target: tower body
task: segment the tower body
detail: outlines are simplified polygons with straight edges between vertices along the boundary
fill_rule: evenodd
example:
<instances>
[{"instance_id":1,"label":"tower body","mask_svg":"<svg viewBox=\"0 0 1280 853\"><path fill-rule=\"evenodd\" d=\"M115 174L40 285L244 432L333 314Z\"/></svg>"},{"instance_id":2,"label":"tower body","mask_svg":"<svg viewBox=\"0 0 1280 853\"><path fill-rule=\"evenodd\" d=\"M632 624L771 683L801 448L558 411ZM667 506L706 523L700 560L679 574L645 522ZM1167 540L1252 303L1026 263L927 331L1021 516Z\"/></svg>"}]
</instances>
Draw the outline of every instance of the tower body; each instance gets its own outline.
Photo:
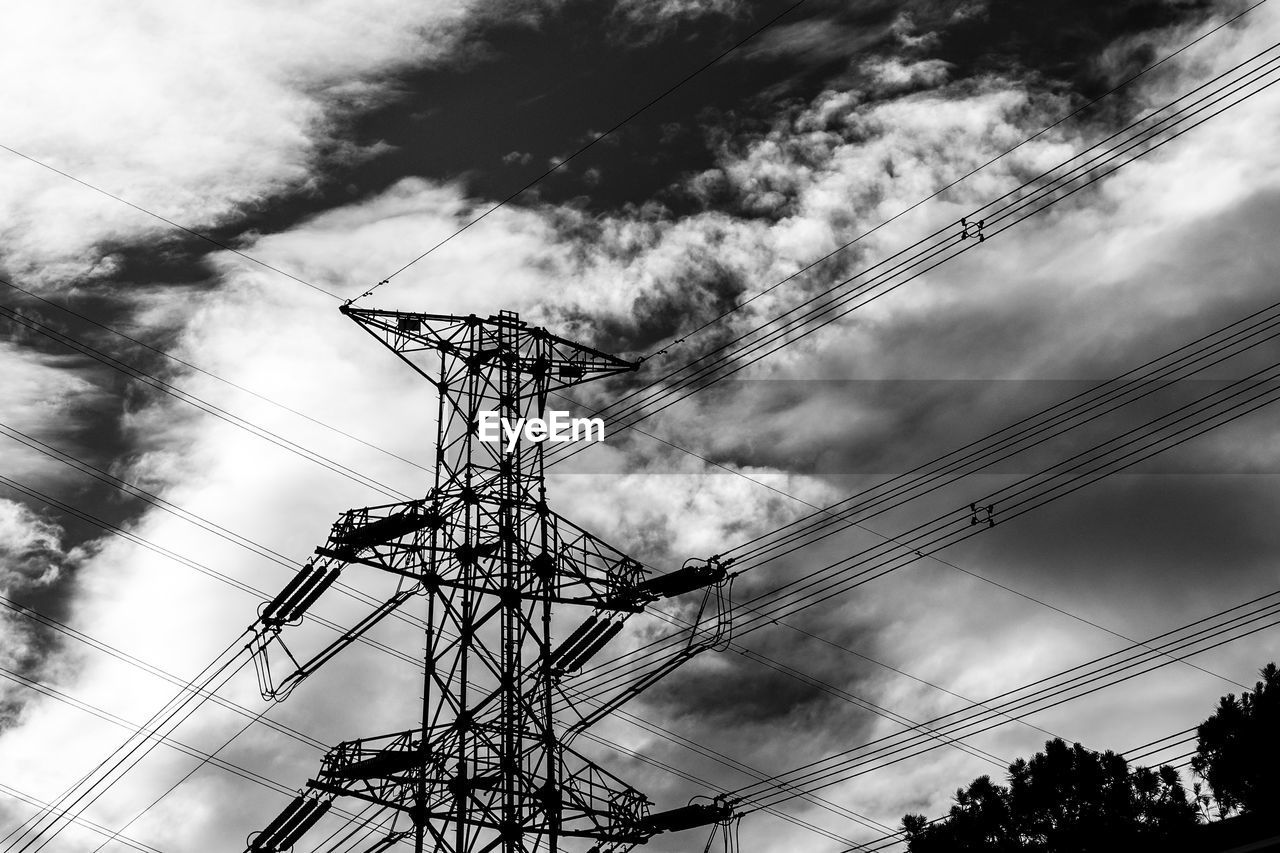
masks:
<instances>
[{"instance_id":1,"label":"tower body","mask_svg":"<svg viewBox=\"0 0 1280 853\"><path fill-rule=\"evenodd\" d=\"M480 439L480 421L488 412L510 425L546 416L549 392L635 368L631 364L530 327L509 312L486 318L347 309L348 314L423 375L438 391L437 473L434 486L426 500L353 511L343 516L321 554L326 559L377 566L413 581L412 593L425 597L426 646L421 726L411 731L342 743L326 757L320 776L309 784L320 793L354 796L404 811L412 819L418 851L555 851L566 837L589 839L605 850L644 841L647 799L564 745L557 736L555 713L564 665L584 660L616 634L627 614L640 609L634 593L643 576L638 564L554 513L547 504L544 477L545 441Z\"/></svg>"}]
</instances>

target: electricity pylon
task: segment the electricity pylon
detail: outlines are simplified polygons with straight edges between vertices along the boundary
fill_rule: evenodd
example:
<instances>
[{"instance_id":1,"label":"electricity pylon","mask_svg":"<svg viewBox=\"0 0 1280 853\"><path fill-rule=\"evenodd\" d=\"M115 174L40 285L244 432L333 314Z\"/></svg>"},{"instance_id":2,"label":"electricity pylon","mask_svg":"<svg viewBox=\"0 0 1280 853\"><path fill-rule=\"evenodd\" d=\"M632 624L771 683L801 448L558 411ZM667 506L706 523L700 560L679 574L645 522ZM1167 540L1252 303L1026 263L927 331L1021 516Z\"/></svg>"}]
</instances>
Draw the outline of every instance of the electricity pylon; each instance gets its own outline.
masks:
<instances>
[{"instance_id":1,"label":"electricity pylon","mask_svg":"<svg viewBox=\"0 0 1280 853\"><path fill-rule=\"evenodd\" d=\"M558 851L563 839L585 839L597 853L619 853L660 833L727 820L731 811L727 804L691 805L652 815L647 797L569 747L568 741L584 726L653 682L653 676L564 728L555 715L574 704L561 684L620 632L626 619L652 601L702 588L719 606L698 640L672 658L664 673L716 642L727 612L720 591L727 572L714 558L648 580L640 564L552 511L546 502L544 441L481 441L480 415L492 411L510 423L545 415L548 393L637 368L634 364L528 326L509 311L485 318L360 309L344 305L342 311L434 385L439 401L435 487L421 500L351 510L340 517L314 559L260 613L254 654L264 695L281 700L302 680L412 598L425 598L426 651L420 725L410 730L341 743L327 754L318 775L271 824L248 840L250 853L277 853L293 846L338 797L353 797L396 811L394 823L372 850L412 839L416 850L453 853ZM370 566L398 577L396 592L335 641L301 663L281 638L350 565ZM285 661L292 671L277 680L272 660Z\"/></svg>"}]
</instances>

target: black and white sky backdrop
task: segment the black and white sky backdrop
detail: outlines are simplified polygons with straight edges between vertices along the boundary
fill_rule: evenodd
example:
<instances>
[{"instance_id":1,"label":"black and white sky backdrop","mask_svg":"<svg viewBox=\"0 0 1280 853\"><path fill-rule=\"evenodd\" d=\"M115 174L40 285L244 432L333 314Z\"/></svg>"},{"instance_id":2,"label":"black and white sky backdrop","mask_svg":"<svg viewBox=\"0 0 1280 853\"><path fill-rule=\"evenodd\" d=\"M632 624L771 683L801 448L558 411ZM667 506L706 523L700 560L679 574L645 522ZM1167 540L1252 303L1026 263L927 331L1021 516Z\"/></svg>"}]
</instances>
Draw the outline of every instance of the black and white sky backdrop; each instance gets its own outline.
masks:
<instances>
[{"instance_id":1,"label":"black and white sky backdrop","mask_svg":"<svg viewBox=\"0 0 1280 853\"><path fill-rule=\"evenodd\" d=\"M3 12L0 154L0 272L5 280L394 453L429 465L435 407L426 387L338 313L334 299L197 239L13 153L20 152L346 298L359 294L788 6L775 0L373 0L81 3L53 0ZM394 278L363 305L449 313L514 311L564 334L628 356L649 352L896 214L1243 9L1245 4L1194 0L809 2L528 192ZM619 436L553 472L550 492L559 511L650 563L667 569L741 541L958 446L1274 302L1280 270L1280 95L1270 89L1061 204L648 422L645 428L711 463L638 435ZM1266 409L938 555L948 562L1130 637L1150 637L1277 587L1277 412ZM304 559L343 509L381 502L373 492L160 394L7 319L0 326L0 421L283 554ZM747 644L847 692L919 721L965 705L955 694L979 701L1125 645L1115 636L931 559L795 616L796 625L913 677L784 630L755 632ZM7 487L0 494L0 593L168 671L191 675L254 616L253 598ZM1266 2L1149 75L647 365L651 378L934 231L1160 104L1280 40L1280 7ZM741 656L705 656L628 710L750 766L776 773L902 727ZM1273 629L1095 694L973 738L974 745L1007 760L1039 748L1047 730L1097 749L1123 750L1193 725L1280 651ZM407 494L424 492L427 474L4 286L3 303ZM257 587L280 588L288 572L2 436L1 474ZM0 783L52 799L121 737L119 728L11 680L0 682ZM352 649L271 715L328 743L411 725L418 688L410 667ZM169 694L170 686L8 611L0 623L0 666L136 723ZM280 809L283 797L207 767L127 832L164 851L232 850ZM823 797L892 827L906 810L940 814L957 786L996 767L946 747L823 791ZM890 535L1151 416L1143 410L867 523ZM87 814L114 828L187 771L191 757L159 749ZM291 787L313 774L319 754L264 728L240 737L224 757ZM749 777L616 718L600 731L619 743L731 790ZM745 594L876 543L875 533L854 528L742 580ZM600 748L599 759L665 807L706 791L631 757ZM839 850L841 844L761 813L747 819L752 851ZM185 742L211 749L240 725L227 711L208 706L179 732ZM795 801L785 810L855 840L878 833ZM1274 347L1199 377L1223 380L1277 359ZM0 795L0 832L28 816L30 807ZM72 828L52 848L82 851L95 835ZM637 621L619 647L640 643L661 625ZM654 850L693 849L703 838L654 840ZM227 694L260 708L249 677ZM420 638L388 628L381 636L415 650Z\"/></svg>"}]
</instances>

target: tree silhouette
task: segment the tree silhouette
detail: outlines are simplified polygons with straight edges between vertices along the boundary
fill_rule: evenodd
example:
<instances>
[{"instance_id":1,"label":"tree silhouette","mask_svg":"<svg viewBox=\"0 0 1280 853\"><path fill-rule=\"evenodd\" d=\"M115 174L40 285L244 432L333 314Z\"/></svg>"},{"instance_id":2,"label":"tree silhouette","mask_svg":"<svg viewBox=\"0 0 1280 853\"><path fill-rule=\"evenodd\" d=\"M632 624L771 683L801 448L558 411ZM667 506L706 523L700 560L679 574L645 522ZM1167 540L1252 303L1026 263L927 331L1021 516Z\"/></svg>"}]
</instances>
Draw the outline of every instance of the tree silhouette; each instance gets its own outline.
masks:
<instances>
[{"instance_id":1,"label":"tree silhouette","mask_svg":"<svg viewBox=\"0 0 1280 853\"><path fill-rule=\"evenodd\" d=\"M1148 843L1197 825L1196 813L1175 771L1171 767L1130 769L1124 758L1110 752L1099 754L1057 739L1047 742L1044 752L1009 766L1009 786L994 784L988 776L980 777L959 792L947 818L932 824L919 815L905 815L903 825L911 853L982 851L986 853L1088 853L1130 848L1135 844Z\"/></svg>"},{"instance_id":2,"label":"tree silhouette","mask_svg":"<svg viewBox=\"0 0 1280 853\"><path fill-rule=\"evenodd\" d=\"M1272 814L1280 805L1280 672L1272 662L1261 670L1262 680L1238 699L1232 694L1222 697L1216 711L1198 727L1198 751L1191 761L1196 774L1208 782L1222 816L1236 811Z\"/></svg>"}]
</instances>

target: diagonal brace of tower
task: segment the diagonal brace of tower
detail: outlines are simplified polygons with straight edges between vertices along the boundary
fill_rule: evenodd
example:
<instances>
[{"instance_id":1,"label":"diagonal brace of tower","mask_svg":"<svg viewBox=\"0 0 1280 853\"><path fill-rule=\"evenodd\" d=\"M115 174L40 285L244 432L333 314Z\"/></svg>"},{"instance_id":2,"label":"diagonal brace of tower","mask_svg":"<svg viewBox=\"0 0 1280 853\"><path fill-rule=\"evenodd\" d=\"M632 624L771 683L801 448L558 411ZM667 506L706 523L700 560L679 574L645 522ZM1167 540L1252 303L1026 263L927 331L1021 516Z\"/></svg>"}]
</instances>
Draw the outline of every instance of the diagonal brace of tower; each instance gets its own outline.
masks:
<instances>
[{"instance_id":1,"label":"diagonal brace of tower","mask_svg":"<svg viewBox=\"0 0 1280 853\"><path fill-rule=\"evenodd\" d=\"M730 816L726 805L694 806L651 815L646 797L569 747L554 712L574 703L559 685L620 631L626 619L656 599L722 583L727 572L714 558L648 581L640 564L555 513L546 504L544 442L480 440L480 414L492 411L509 422L544 416L549 392L635 369L634 364L529 326L509 311L485 318L342 307L342 311L435 386L439 405L436 482L425 499L346 512L316 556L260 614L256 656L264 695L283 699L296 684L411 598L426 597L426 646L421 726L410 730L342 743L329 752L318 775L276 820L249 840L250 853L274 853L292 846L338 796L354 797L404 814L407 828L384 838L385 844L412 838L417 851L557 851L563 838L589 839L597 850L622 851L658 833L711 823ZM396 594L320 653L300 664L280 638L349 565L369 565L401 579ZM270 649L283 648L293 671L279 682L272 677Z\"/></svg>"}]
</instances>

